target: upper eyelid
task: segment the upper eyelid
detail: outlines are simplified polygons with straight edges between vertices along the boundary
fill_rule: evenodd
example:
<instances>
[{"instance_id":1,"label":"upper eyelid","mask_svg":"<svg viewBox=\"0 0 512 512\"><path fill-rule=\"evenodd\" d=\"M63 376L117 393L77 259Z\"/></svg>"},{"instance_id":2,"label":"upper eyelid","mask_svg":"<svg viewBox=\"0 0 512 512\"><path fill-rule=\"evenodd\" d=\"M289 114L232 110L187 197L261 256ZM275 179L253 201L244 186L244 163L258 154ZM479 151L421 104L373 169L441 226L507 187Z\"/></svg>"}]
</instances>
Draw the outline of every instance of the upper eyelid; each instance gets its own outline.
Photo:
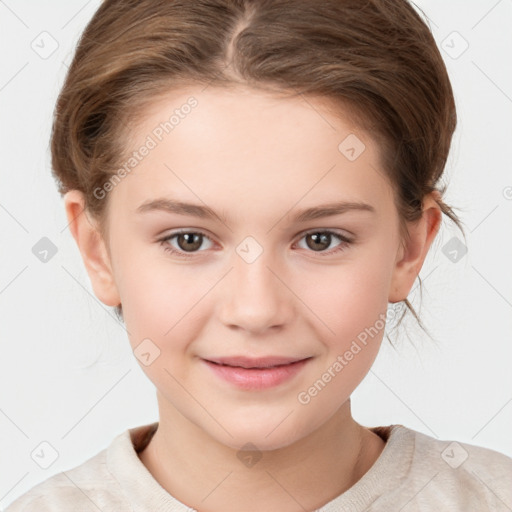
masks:
<instances>
[{"instance_id":1,"label":"upper eyelid","mask_svg":"<svg viewBox=\"0 0 512 512\"><path fill-rule=\"evenodd\" d=\"M308 234L315 233L323 233L325 232L333 234L342 238L346 238L348 240L352 240L353 236L354 235L347 233L349 232L339 232L341 231L333 228L312 228L314 229L309 229L301 231L301 232L296 236L301 238L304 236Z\"/></svg>"}]
</instances>

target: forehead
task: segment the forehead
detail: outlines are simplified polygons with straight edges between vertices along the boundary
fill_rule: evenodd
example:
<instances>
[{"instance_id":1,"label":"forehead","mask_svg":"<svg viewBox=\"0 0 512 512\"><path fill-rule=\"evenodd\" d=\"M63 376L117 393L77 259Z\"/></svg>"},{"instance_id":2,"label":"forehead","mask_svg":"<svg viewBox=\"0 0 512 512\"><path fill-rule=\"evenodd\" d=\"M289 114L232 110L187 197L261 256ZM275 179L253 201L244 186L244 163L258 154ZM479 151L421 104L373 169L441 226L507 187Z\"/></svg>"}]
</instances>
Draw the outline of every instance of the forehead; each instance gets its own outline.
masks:
<instances>
[{"instance_id":1,"label":"forehead","mask_svg":"<svg viewBox=\"0 0 512 512\"><path fill-rule=\"evenodd\" d=\"M340 199L378 203L389 195L389 185L381 167L378 145L348 117L324 98L299 96L291 98L241 87L230 89L190 86L159 97L147 106L132 130L127 159L132 152L139 153L125 178L113 195L121 196L132 205L132 211L144 200L170 195L180 195L195 202L220 200L224 206L231 202L241 208L257 201L263 207L273 204Z\"/></svg>"}]
</instances>

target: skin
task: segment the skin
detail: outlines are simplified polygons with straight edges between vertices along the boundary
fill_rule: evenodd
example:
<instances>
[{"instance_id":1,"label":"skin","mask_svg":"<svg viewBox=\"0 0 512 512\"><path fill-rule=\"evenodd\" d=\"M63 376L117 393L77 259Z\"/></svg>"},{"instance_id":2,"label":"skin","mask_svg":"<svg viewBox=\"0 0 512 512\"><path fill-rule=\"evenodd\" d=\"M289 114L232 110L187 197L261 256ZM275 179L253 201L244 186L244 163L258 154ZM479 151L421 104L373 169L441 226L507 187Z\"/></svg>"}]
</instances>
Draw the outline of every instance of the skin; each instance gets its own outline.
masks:
<instances>
[{"instance_id":1,"label":"skin","mask_svg":"<svg viewBox=\"0 0 512 512\"><path fill-rule=\"evenodd\" d=\"M433 194L425 197L421 220L408 224L410 242L401 245L392 187L384 175L376 142L347 118L334 113L322 98L285 99L242 87L233 90L192 87L170 93L152 104L132 132L132 150L141 146L152 130L193 94L199 104L109 193L109 240L102 240L90 215L82 215L83 197L77 190L65 195L66 212L97 298L110 307L121 303L132 349L148 337L161 353L149 366L140 365L156 388L160 419L158 431L139 457L161 486L183 503L202 512L276 510L294 512L317 509L356 483L372 467L385 445L384 440L351 418L350 396L368 372L377 355L384 332L382 328L343 369L307 404L298 402L298 393L309 389L365 329L375 325L389 303L406 299L440 226L441 212ZM298 375L276 387L257 391L240 389L213 374L200 358L241 354L254 356L275 355L312 357ZM227 220L198 218L160 211L137 214L136 209L144 200L169 197L208 206ZM340 200L362 201L373 206L376 212L354 211L300 223L291 222L294 214L300 209ZM158 240L181 227L207 235L187 260L166 252ZM305 232L328 230L353 238L342 252L332 253L343 241L334 236L319 249ZM337 147L349 134L355 134L366 146L360 157L351 162ZM264 252L250 264L235 251L247 236L253 237ZM262 458L252 467L245 466L236 454L248 441L256 446ZM186 254L187 241L177 237L165 243Z\"/></svg>"}]
</instances>

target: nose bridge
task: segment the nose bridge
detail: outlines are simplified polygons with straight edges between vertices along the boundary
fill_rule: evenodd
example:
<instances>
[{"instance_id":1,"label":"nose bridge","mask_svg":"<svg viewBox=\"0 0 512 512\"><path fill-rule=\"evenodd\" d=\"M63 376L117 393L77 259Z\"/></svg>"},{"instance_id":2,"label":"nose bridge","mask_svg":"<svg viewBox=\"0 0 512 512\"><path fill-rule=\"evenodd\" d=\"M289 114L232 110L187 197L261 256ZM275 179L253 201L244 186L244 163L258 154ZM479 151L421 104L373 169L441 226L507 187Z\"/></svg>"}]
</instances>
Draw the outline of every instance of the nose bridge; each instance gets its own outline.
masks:
<instances>
[{"instance_id":1,"label":"nose bridge","mask_svg":"<svg viewBox=\"0 0 512 512\"><path fill-rule=\"evenodd\" d=\"M291 302L293 298L291 293L275 275L280 273L278 269L283 267L275 259L271 251L266 250L253 237L248 237L237 246L232 259L232 270L225 281L221 298L221 318L225 325L235 326L252 331L261 331L273 326L281 325L287 322L291 313L292 306Z\"/></svg>"}]
</instances>

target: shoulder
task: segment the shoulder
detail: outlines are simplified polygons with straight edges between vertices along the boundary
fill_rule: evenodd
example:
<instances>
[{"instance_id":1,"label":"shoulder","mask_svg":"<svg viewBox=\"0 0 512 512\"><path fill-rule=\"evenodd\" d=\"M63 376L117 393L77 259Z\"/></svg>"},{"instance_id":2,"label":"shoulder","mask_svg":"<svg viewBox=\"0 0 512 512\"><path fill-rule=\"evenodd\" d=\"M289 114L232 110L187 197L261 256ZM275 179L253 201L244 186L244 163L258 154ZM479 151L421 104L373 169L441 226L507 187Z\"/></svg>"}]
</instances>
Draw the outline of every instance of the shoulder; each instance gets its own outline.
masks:
<instances>
[{"instance_id":1,"label":"shoulder","mask_svg":"<svg viewBox=\"0 0 512 512\"><path fill-rule=\"evenodd\" d=\"M112 512L120 507L131 510L123 500L122 493L116 480L109 472L107 466L107 449L104 449L78 466L58 473L41 482L13 501L7 508L5 512L54 512L74 510L81 512L99 512Z\"/></svg>"},{"instance_id":2,"label":"shoulder","mask_svg":"<svg viewBox=\"0 0 512 512\"><path fill-rule=\"evenodd\" d=\"M438 506L442 509L446 509L448 503L450 510L483 510L510 511L512 507L512 458L491 449L453 440L441 440L397 424L397 434L412 436L414 446L407 479L409 488L413 489L414 495L410 498L419 505Z\"/></svg>"}]
</instances>

